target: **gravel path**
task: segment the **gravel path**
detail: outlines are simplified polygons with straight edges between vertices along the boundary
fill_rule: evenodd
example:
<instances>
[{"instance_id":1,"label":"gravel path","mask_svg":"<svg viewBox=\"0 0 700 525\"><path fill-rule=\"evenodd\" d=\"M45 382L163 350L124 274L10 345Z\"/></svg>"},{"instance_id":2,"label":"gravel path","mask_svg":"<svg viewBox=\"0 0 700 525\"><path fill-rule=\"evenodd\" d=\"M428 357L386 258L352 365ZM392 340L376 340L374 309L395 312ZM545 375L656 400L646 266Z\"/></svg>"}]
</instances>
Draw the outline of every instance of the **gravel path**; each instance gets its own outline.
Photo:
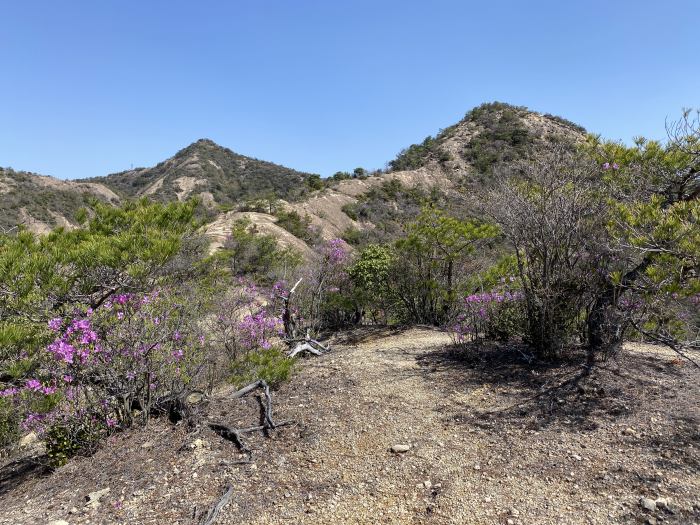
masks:
<instances>
[{"instance_id":1,"label":"gravel path","mask_svg":"<svg viewBox=\"0 0 700 525\"><path fill-rule=\"evenodd\" d=\"M519 524L700 523L700 439L697 372L665 352L638 346L589 376L581 377L576 363L566 361L556 366L527 367L516 351L484 349L478 353L448 351L446 335L426 328L403 331L365 330L346 335L329 355L307 360L293 380L275 393L275 418L296 420L298 425L249 439L255 463L240 466L234 446L206 430L194 434L163 424L119 436L92 458L78 460L48 477L30 480L5 492L0 478L0 508L8 508L0 523L46 523L59 518L71 523L193 523L231 484L236 492L216 523L277 524ZM256 416L255 399L233 402L224 390L209 403L208 418L243 426ZM107 487L111 489L97 509L85 507L85 494ZM645 510L638 504L642 496L654 502L655 511Z\"/></svg>"}]
</instances>

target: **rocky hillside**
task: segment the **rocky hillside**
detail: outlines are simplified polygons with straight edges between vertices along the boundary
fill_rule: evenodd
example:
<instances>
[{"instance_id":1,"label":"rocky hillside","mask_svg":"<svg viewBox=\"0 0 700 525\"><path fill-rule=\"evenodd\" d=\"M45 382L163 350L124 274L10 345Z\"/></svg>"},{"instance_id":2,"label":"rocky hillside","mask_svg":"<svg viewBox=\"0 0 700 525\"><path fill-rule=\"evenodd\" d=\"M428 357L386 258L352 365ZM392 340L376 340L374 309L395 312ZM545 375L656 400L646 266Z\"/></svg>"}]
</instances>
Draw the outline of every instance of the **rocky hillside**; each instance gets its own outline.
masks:
<instances>
[{"instance_id":1,"label":"rocky hillside","mask_svg":"<svg viewBox=\"0 0 700 525\"><path fill-rule=\"evenodd\" d=\"M118 203L120 199L146 196L161 201L182 200L196 195L203 201L212 224L207 230L217 242L224 238L240 212L253 212L249 218L264 231L277 235L284 244L305 245L301 252L309 251L303 240L293 241L279 228L273 228L276 219L269 209L250 206L255 199L276 200L276 210L285 209L308 217L322 238L342 237L354 244L390 240L400 234L404 224L414 216L427 199L459 209L464 194L476 191L493 180L493 167L500 162L530 157L556 144L574 144L585 139L585 129L562 118L531 112L525 108L490 102L471 110L461 121L402 151L390 164L389 170L368 176L327 180L323 185L318 176L240 155L207 139L199 140L152 168L141 168L80 181L71 182L8 171L0 180L0 198L8 203L0 214L0 224L6 227L22 222L40 232L51 226L71 223L76 210L85 203L86 194Z\"/></svg>"},{"instance_id":2,"label":"rocky hillside","mask_svg":"<svg viewBox=\"0 0 700 525\"><path fill-rule=\"evenodd\" d=\"M343 237L352 242L357 242L392 239L401 231L403 224L417 214L422 203L427 200L438 201L453 208L464 208L463 197L493 182L493 168L497 163L532 157L556 145L563 144L575 145L586 139L585 129L562 118L530 111L525 108L492 102L473 109L458 123L439 132L437 136L428 138L403 150L390 164L390 171L363 179L355 178L333 183L326 189L314 193L290 207L311 217L313 223L321 229L324 237ZM468 205L462 212L469 213Z\"/></svg>"},{"instance_id":3,"label":"rocky hillside","mask_svg":"<svg viewBox=\"0 0 700 525\"><path fill-rule=\"evenodd\" d=\"M72 227L76 222L76 213L92 199L97 199L115 204L120 201L119 196L108 187L95 182L77 182L60 180L52 177L0 168L0 228L5 231L20 224L36 232L43 233L57 226Z\"/></svg>"},{"instance_id":4,"label":"rocky hillside","mask_svg":"<svg viewBox=\"0 0 700 525\"><path fill-rule=\"evenodd\" d=\"M182 200L192 196L199 196L207 207L231 207L254 198L273 196L290 200L297 200L309 191L308 181L315 177L311 174L301 172L272 163L240 155L207 139L201 139L185 148L172 157L151 168L139 168L88 180L103 184L121 195L131 198L145 196L161 201Z\"/></svg>"}]
</instances>

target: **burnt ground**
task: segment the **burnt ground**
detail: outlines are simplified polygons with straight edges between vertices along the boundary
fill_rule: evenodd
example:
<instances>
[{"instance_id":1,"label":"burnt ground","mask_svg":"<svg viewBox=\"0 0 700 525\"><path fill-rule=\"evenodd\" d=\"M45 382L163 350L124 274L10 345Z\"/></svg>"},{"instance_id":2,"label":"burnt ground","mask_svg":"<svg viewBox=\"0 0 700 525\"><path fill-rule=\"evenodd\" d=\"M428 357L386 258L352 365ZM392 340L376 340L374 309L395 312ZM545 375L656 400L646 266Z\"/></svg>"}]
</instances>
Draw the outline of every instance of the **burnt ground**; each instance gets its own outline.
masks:
<instances>
[{"instance_id":1,"label":"burnt ground","mask_svg":"<svg viewBox=\"0 0 700 525\"><path fill-rule=\"evenodd\" d=\"M73 523L196 523L230 485L235 493L216 523L270 524L275 523L517 524L700 523L700 444L699 371L662 348L630 344L620 355L586 373L580 355L574 353L556 364L528 364L516 347L451 348L446 334L418 327L408 330L365 329L342 335L328 355L303 361L296 376L274 393L276 420L293 419L296 424L247 438L254 457L247 465L233 444L208 429L207 421L245 427L257 424L261 411L256 395L232 401L232 388L220 390L201 406L202 424L195 429L158 420L147 427L116 434L91 458L78 458L52 473L35 460L8 458L0 465L0 523L45 524L57 519ZM640 498L667 499L668 505L650 512L639 505ZM96 507L85 506L88 493L109 488ZM412 447L406 453L394 453L389 449L398 443Z\"/></svg>"}]
</instances>

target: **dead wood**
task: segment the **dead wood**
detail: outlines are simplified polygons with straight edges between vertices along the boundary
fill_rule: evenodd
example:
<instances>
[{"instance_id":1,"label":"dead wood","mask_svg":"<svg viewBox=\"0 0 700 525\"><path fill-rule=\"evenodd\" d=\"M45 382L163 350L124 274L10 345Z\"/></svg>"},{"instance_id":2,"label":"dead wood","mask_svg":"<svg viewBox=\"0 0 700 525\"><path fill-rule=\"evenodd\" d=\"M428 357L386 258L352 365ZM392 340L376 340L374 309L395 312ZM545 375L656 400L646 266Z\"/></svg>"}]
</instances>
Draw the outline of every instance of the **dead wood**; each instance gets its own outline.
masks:
<instances>
[{"instance_id":1,"label":"dead wood","mask_svg":"<svg viewBox=\"0 0 700 525\"><path fill-rule=\"evenodd\" d=\"M210 525L214 523L219 514L223 507L227 505L231 498L234 490L233 486L228 486L226 491L220 499L209 511L204 517L202 521L202 525Z\"/></svg>"},{"instance_id":2,"label":"dead wood","mask_svg":"<svg viewBox=\"0 0 700 525\"><path fill-rule=\"evenodd\" d=\"M292 421L284 421L276 424L273 417L272 399L269 386L265 380L258 380L236 391L232 396L235 399L240 398L251 392L257 388L262 388L266 402L261 402L263 409L262 424L240 429L217 423L212 423L208 426L223 438L233 442L238 448L242 452L248 455L248 462L252 456L252 452L246 445L242 437L242 434L258 431L262 431L266 432L284 426L292 424Z\"/></svg>"},{"instance_id":3,"label":"dead wood","mask_svg":"<svg viewBox=\"0 0 700 525\"><path fill-rule=\"evenodd\" d=\"M287 340L287 343L291 345L296 342L297 344L294 348L289 351L287 355L290 359L301 353L306 352L319 356L326 352L330 351L330 346L325 346L317 340L311 338L309 333L307 332L305 339L295 339Z\"/></svg>"}]
</instances>

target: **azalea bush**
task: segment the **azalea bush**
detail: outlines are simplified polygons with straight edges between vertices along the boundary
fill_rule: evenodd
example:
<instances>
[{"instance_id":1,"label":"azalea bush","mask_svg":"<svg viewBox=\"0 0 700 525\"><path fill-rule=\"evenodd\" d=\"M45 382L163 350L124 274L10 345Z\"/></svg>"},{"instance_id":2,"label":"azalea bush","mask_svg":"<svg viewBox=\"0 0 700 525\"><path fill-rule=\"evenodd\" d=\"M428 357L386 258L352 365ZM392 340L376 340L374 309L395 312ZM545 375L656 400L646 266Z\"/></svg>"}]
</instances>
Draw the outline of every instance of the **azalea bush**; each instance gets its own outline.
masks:
<instances>
[{"instance_id":1,"label":"azalea bush","mask_svg":"<svg viewBox=\"0 0 700 525\"><path fill-rule=\"evenodd\" d=\"M505 341L513 337L520 336L524 333L525 315L522 292L506 290L471 294L463 298L462 302L453 321L447 325L447 330L455 344L462 344L483 339L492 339Z\"/></svg>"},{"instance_id":2,"label":"azalea bush","mask_svg":"<svg viewBox=\"0 0 700 525\"><path fill-rule=\"evenodd\" d=\"M294 336L304 335L307 331L314 333L326 328L336 328L351 324L356 317L356 305L353 299L352 286L348 273L351 258L349 246L341 239L335 238L324 242L318 247L319 255L315 260L306 266L299 275L301 281L292 299L292 308L295 319ZM280 295L286 294L290 284L285 283Z\"/></svg>"},{"instance_id":3,"label":"azalea bush","mask_svg":"<svg viewBox=\"0 0 700 525\"><path fill-rule=\"evenodd\" d=\"M77 308L70 316L53 318L47 323L55 338L36 355L39 365L22 386L5 389L0 395L14 403L16 412L22 415L22 427L47 438L48 451L55 463L60 463L74 453L91 450L100 438L115 430L129 426L137 420L144 422L154 413L167 411L194 388L202 388L201 373L205 364L204 353L205 339L192 316L192 304L168 289L145 294L118 294L96 308Z\"/></svg>"},{"instance_id":4,"label":"azalea bush","mask_svg":"<svg viewBox=\"0 0 700 525\"><path fill-rule=\"evenodd\" d=\"M257 349L268 349L272 347L274 340L282 335L281 316L279 312L279 306L275 304L276 299L273 294L283 285L277 284L272 290L261 287L249 280L241 278L235 280L231 287L216 300L211 332L212 341L223 350L227 358L234 361Z\"/></svg>"}]
</instances>

